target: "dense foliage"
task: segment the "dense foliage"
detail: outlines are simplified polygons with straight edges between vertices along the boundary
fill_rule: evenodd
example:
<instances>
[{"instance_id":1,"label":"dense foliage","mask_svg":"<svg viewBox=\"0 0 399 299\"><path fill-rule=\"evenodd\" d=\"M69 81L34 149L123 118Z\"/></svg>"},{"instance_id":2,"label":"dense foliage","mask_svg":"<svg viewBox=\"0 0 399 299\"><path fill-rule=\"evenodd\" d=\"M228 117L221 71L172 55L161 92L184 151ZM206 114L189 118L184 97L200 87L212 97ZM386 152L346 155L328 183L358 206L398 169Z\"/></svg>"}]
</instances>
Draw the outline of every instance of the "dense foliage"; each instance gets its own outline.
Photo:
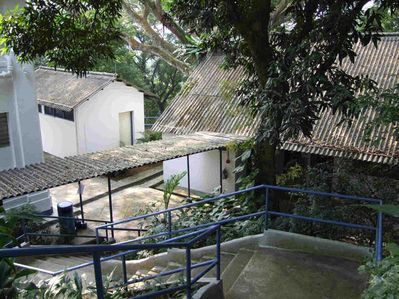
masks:
<instances>
[{"instance_id":1,"label":"dense foliage","mask_svg":"<svg viewBox=\"0 0 399 299\"><path fill-rule=\"evenodd\" d=\"M321 109L328 108L340 112L348 118L356 113L356 96L359 92L366 93L374 89L375 84L367 78L350 74L340 68L340 64L345 58L353 62L356 58L353 48L358 41L365 45L371 43L378 44L378 33L383 29L381 22L387 11L392 12L399 7L398 1L375 1L371 7L364 6L370 1L365 0L341 1L305 1L301 0L281 1L248 0L244 1L202 0L175 0L172 7L175 14L183 24L205 39L208 48L226 53L226 67L244 66L250 79L242 86L239 93L244 103L250 103L256 113L261 115L262 121L258 136L257 158L255 162L260 169L258 182L274 183L276 148L280 142L302 133L306 136L311 136L313 127Z\"/></svg>"},{"instance_id":2,"label":"dense foliage","mask_svg":"<svg viewBox=\"0 0 399 299\"><path fill-rule=\"evenodd\" d=\"M116 22L119 16L122 5L120 0L89 0L77 1L55 0L48 1L32 0L26 2L26 6L10 12L0 18L0 30L1 42L4 46L3 51L7 52L12 49L21 60L31 62L38 58L44 57L55 66L61 66L79 75L85 74L88 70L92 69L99 58L112 58L114 54L112 44L121 38Z\"/></svg>"},{"instance_id":3,"label":"dense foliage","mask_svg":"<svg viewBox=\"0 0 399 299\"><path fill-rule=\"evenodd\" d=\"M362 293L362 298L367 299L392 298L397 298L399 295L399 245L396 243L388 243L387 248L389 255L380 262L370 261L359 268L360 272L365 273L369 275L369 284L367 289ZM382 205L384 206L371 207L394 217L399 217L399 205Z\"/></svg>"}]
</instances>

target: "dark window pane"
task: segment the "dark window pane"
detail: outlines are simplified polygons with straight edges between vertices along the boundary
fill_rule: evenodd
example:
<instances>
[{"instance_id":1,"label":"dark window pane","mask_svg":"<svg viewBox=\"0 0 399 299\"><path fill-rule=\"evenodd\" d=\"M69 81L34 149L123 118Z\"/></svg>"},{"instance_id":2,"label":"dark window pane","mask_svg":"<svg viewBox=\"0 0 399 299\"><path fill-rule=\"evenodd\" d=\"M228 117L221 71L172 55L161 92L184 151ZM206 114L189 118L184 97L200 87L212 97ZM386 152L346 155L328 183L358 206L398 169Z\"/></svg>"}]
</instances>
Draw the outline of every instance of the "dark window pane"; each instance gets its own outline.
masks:
<instances>
[{"instance_id":1,"label":"dark window pane","mask_svg":"<svg viewBox=\"0 0 399 299\"><path fill-rule=\"evenodd\" d=\"M42 113L42 105L38 104L38 112L41 113Z\"/></svg>"},{"instance_id":2,"label":"dark window pane","mask_svg":"<svg viewBox=\"0 0 399 299\"><path fill-rule=\"evenodd\" d=\"M74 115L73 110L71 111L64 111L64 118L67 120L74 121Z\"/></svg>"},{"instance_id":3,"label":"dark window pane","mask_svg":"<svg viewBox=\"0 0 399 299\"><path fill-rule=\"evenodd\" d=\"M8 124L8 120L7 113L0 113L0 147L5 147L10 145L9 134Z\"/></svg>"},{"instance_id":4,"label":"dark window pane","mask_svg":"<svg viewBox=\"0 0 399 299\"><path fill-rule=\"evenodd\" d=\"M59 109L54 109L54 116L60 118L64 118L64 111Z\"/></svg>"},{"instance_id":5,"label":"dark window pane","mask_svg":"<svg viewBox=\"0 0 399 299\"><path fill-rule=\"evenodd\" d=\"M45 114L54 116L54 108L46 106L44 108Z\"/></svg>"}]
</instances>

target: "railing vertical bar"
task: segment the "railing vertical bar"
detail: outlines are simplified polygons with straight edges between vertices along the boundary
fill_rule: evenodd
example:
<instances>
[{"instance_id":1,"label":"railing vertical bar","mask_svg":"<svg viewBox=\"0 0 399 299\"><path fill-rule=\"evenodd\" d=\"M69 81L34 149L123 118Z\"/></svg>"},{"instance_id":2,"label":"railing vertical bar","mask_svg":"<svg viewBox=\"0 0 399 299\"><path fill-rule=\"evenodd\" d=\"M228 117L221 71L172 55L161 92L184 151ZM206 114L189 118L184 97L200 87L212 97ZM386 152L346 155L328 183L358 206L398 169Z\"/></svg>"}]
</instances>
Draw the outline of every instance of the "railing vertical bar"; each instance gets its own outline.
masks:
<instances>
[{"instance_id":1,"label":"railing vertical bar","mask_svg":"<svg viewBox=\"0 0 399 299\"><path fill-rule=\"evenodd\" d=\"M187 155L187 181L188 195L188 199L187 197L188 202L191 202L191 185L190 168L190 162L189 155Z\"/></svg>"},{"instance_id":2,"label":"railing vertical bar","mask_svg":"<svg viewBox=\"0 0 399 299\"><path fill-rule=\"evenodd\" d=\"M219 280L221 279L221 230L220 225L219 225L216 232L216 257L217 261L216 270L216 279Z\"/></svg>"},{"instance_id":3,"label":"railing vertical bar","mask_svg":"<svg viewBox=\"0 0 399 299\"><path fill-rule=\"evenodd\" d=\"M268 230L268 226L269 210L269 187L268 189L266 186L264 195L265 205L265 209L264 222L265 226L264 229L267 230Z\"/></svg>"},{"instance_id":4,"label":"railing vertical bar","mask_svg":"<svg viewBox=\"0 0 399 299\"><path fill-rule=\"evenodd\" d=\"M100 254L97 252L93 252L93 256L94 270L96 285L97 298L100 299L104 299L104 290L102 277L101 260Z\"/></svg>"},{"instance_id":5,"label":"railing vertical bar","mask_svg":"<svg viewBox=\"0 0 399 299\"><path fill-rule=\"evenodd\" d=\"M378 212L377 215L377 219L376 238L376 259L378 262L382 260L382 256L383 236L383 214L382 212ZM380 205L382 205L382 202L380 202Z\"/></svg>"},{"instance_id":6,"label":"railing vertical bar","mask_svg":"<svg viewBox=\"0 0 399 299\"><path fill-rule=\"evenodd\" d=\"M168 234L169 238L172 238L172 220L171 211L168 211L167 215L168 219L167 222L168 220Z\"/></svg>"},{"instance_id":7,"label":"railing vertical bar","mask_svg":"<svg viewBox=\"0 0 399 299\"><path fill-rule=\"evenodd\" d=\"M191 299L192 298L191 293L191 250L190 246L187 246L186 251L186 297L187 299Z\"/></svg>"},{"instance_id":8,"label":"railing vertical bar","mask_svg":"<svg viewBox=\"0 0 399 299\"><path fill-rule=\"evenodd\" d=\"M222 149L219 149L219 165L220 163L219 167L220 189L220 194L224 193L223 192L223 156Z\"/></svg>"},{"instance_id":9,"label":"railing vertical bar","mask_svg":"<svg viewBox=\"0 0 399 299\"><path fill-rule=\"evenodd\" d=\"M122 263L123 279L125 285L128 281L127 273L126 260L126 256L124 255L123 254L121 258L122 259Z\"/></svg>"}]
</instances>

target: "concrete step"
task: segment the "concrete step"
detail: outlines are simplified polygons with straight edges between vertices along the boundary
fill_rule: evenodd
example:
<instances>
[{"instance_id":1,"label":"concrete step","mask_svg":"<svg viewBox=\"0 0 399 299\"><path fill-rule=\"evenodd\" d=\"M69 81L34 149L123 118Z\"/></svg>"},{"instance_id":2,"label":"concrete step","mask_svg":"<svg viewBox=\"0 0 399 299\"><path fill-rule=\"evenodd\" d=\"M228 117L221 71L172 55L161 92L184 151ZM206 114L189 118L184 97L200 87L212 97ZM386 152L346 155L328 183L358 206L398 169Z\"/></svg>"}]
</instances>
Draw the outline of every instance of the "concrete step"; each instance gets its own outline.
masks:
<instances>
[{"instance_id":1,"label":"concrete step","mask_svg":"<svg viewBox=\"0 0 399 299\"><path fill-rule=\"evenodd\" d=\"M234 284L254 254L253 250L244 249L240 249L235 256L231 260L228 264L223 272L222 276L224 293L227 294Z\"/></svg>"}]
</instances>

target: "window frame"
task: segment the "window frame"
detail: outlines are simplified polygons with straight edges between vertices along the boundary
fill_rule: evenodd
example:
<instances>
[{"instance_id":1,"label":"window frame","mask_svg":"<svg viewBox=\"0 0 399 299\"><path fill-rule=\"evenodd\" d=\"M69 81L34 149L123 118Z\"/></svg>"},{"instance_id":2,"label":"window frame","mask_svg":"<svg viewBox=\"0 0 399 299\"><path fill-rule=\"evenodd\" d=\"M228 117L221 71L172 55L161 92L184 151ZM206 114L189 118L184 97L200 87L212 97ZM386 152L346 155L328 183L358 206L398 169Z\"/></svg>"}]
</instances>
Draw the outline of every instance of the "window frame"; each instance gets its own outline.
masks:
<instances>
[{"instance_id":1,"label":"window frame","mask_svg":"<svg viewBox=\"0 0 399 299\"><path fill-rule=\"evenodd\" d=\"M6 112L0 112L0 148L5 148L11 146L10 134L9 129L9 120L8 113ZM6 130L1 131L1 127L4 125L2 124L5 124ZM3 133L4 135L4 136L2 135Z\"/></svg>"}]
</instances>

